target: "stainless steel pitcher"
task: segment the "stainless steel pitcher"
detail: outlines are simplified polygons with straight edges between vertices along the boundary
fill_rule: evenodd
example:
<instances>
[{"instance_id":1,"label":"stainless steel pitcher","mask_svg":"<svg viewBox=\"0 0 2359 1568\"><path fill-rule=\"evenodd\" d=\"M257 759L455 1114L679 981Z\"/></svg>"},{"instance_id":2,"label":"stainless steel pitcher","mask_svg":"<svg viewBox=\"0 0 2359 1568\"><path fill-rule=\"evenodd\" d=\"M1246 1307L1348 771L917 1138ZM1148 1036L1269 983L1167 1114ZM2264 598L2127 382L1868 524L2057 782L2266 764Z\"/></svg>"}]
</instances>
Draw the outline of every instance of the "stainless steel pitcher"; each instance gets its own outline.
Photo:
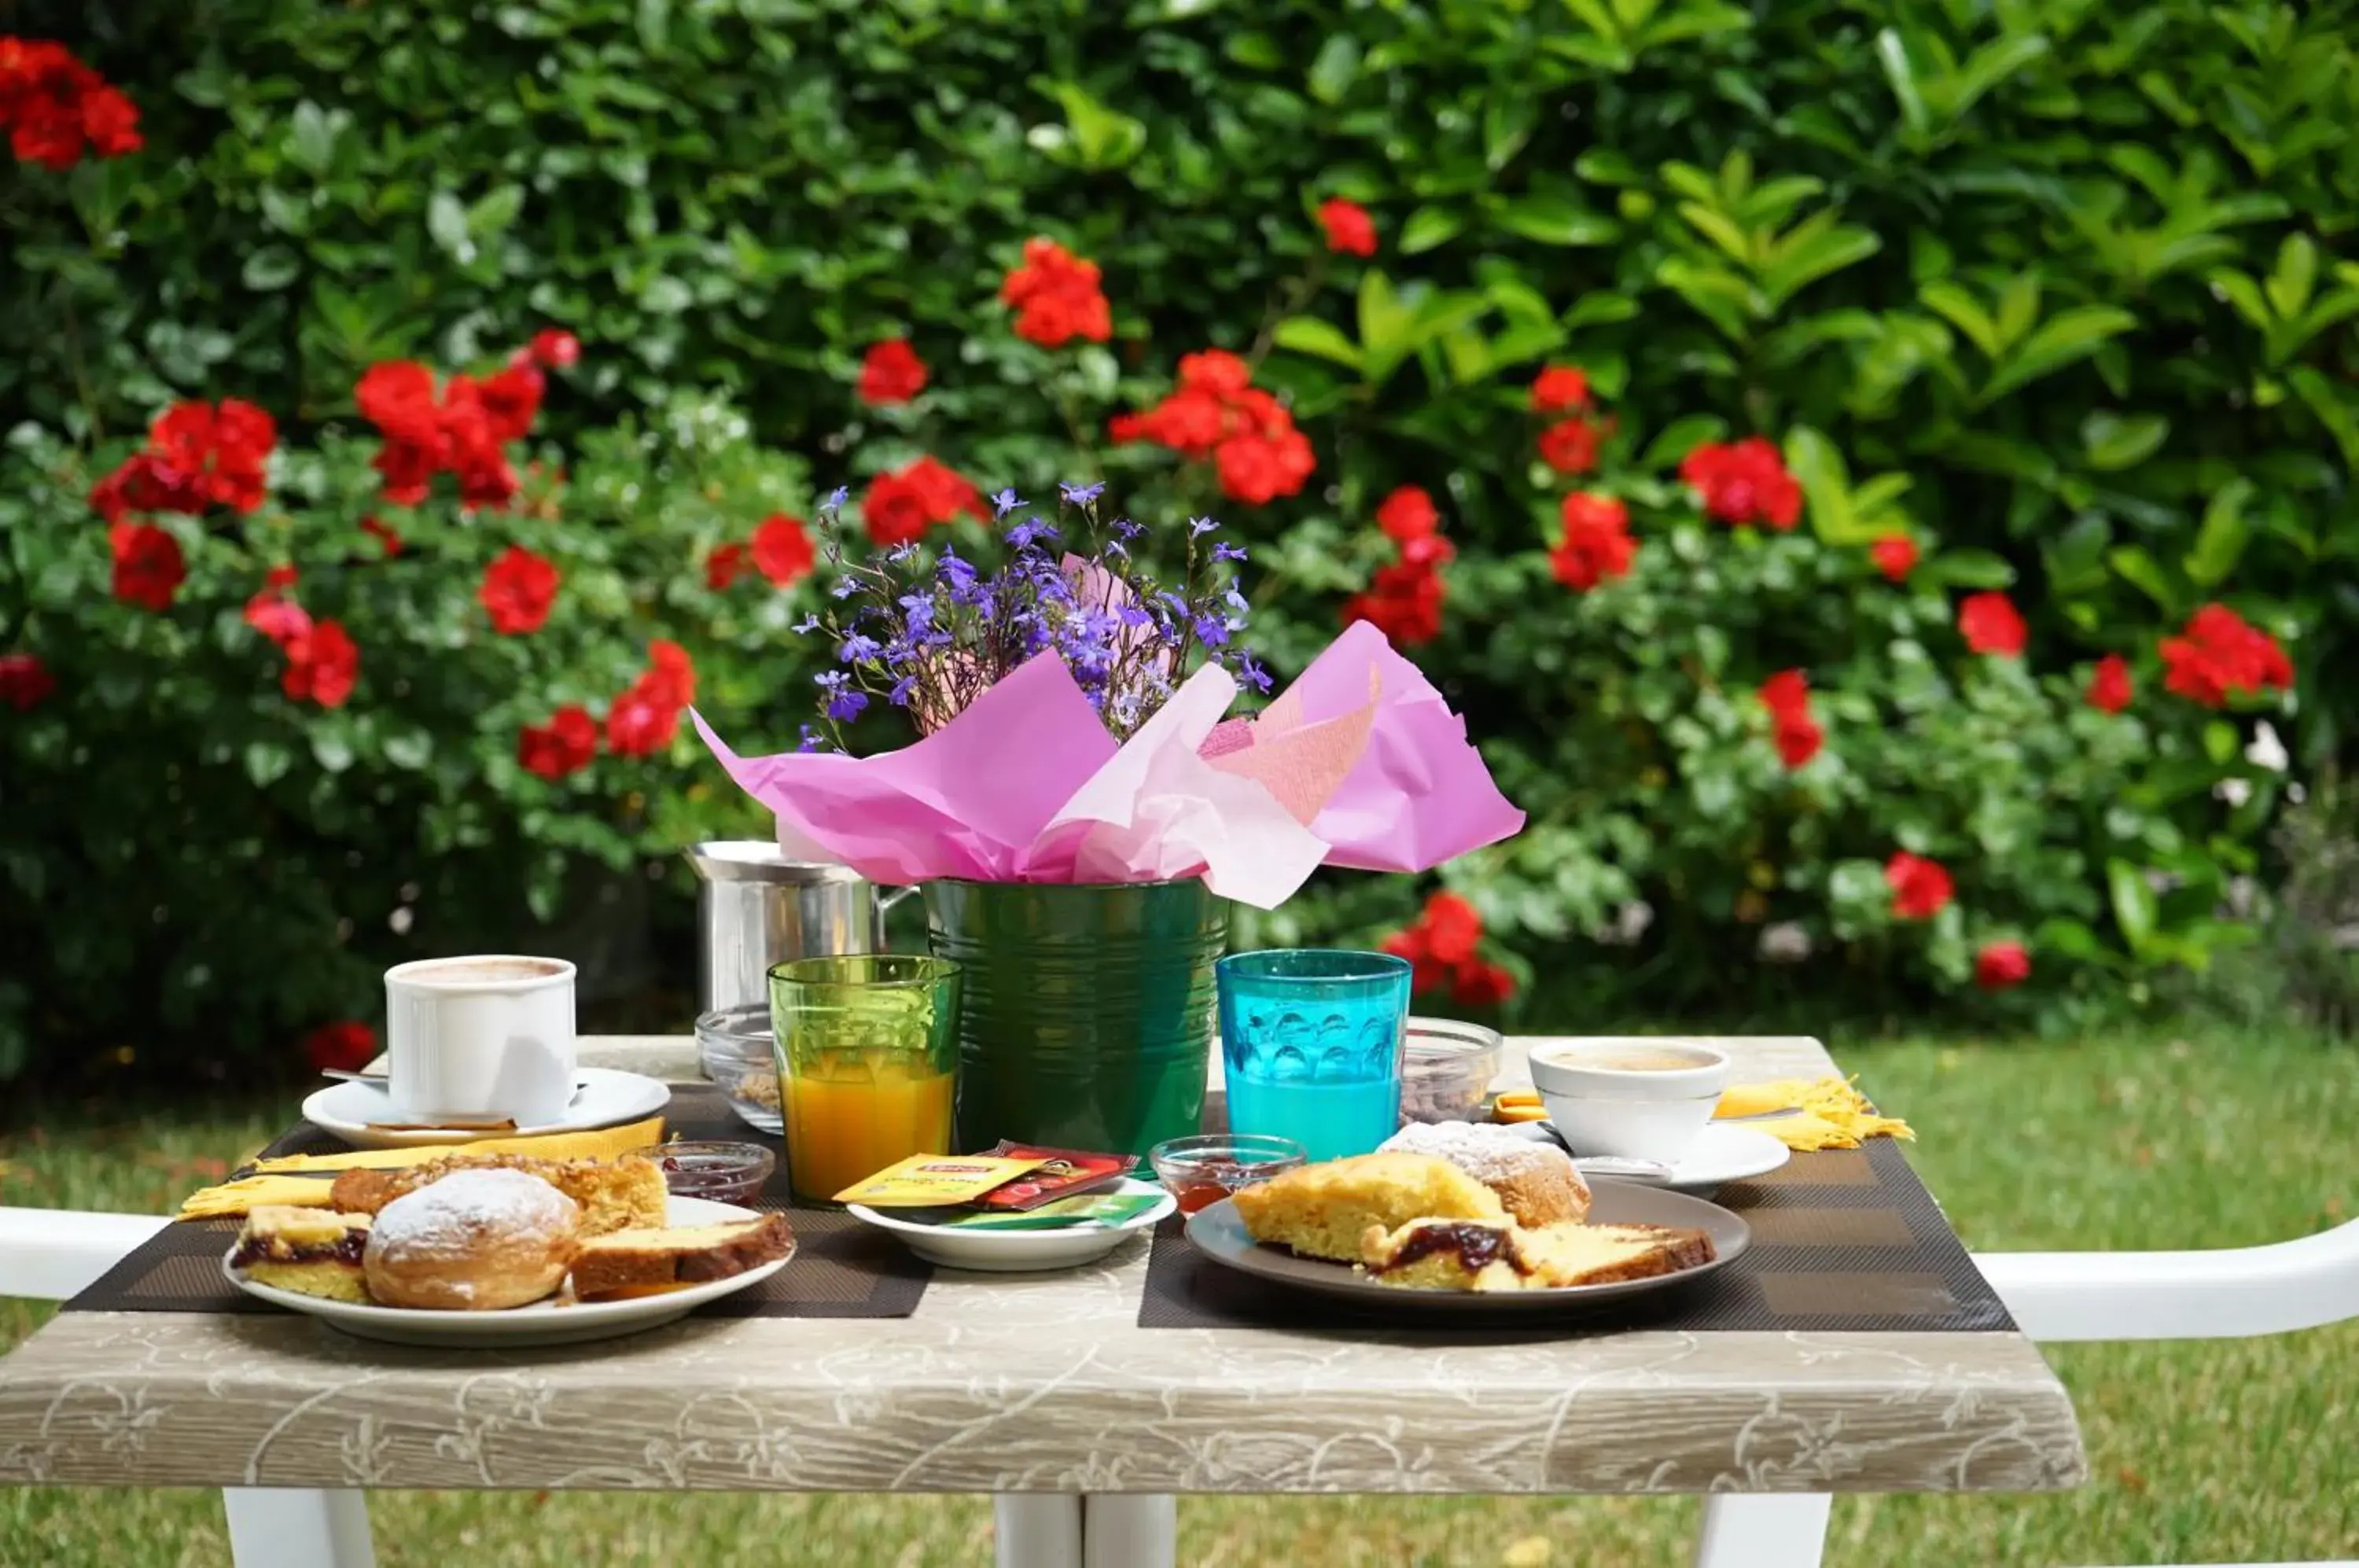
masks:
<instances>
[{"instance_id":1,"label":"stainless steel pitcher","mask_svg":"<svg viewBox=\"0 0 2359 1568\"><path fill-rule=\"evenodd\" d=\"M885 944L884 910L915 889L902 888L886 894L847 867L793 860L774 843L763 841L715 841L698 844L686 852L701 880L699 1014L767 1001L766 970L790 959L883 951Z\"/></svg>"}]
</instances>

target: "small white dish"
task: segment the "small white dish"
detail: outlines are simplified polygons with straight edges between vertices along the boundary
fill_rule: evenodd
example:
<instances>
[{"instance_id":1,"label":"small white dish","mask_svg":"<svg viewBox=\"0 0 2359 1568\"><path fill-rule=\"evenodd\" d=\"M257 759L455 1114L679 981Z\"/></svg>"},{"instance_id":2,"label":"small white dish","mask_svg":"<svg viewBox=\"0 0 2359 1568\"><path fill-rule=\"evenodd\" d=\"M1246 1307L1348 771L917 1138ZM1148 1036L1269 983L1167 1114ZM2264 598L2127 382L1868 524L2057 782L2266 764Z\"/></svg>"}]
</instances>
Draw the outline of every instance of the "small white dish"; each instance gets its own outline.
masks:
<instances>
[{"instance_id":1,"label":"small white dish","mask_svg":"<svg viewBox=\"0 0 2359 1568\"><path fill-rule=\"evenodd\" d=\"M1697 1136L1676 1163L1652 1171L1637 1170L1620 1160L1575 1159L1575 1164L1590 1178L1634 1182L1694 1193L1708 1192L1723 1183L1762 1175L1786 1165L1792 1152L1781 1140L1756 1127L1713 1123ZM1563 1146L1563 1135L1546 1122L1516 1124L1516 1130L1526 1138Z\"/></svg>"},{"instance_id":2,"label":"small white dish","mask_svg":"<svg viewBox=\"0 0 2359 1568\"><path fill-rule=\"evenodd\" d=\"M794 1254L734 1276L661 1293L609 1301L544 1301L499 1312L453 1312L398 1308L331 1301L253 1282L230 1266L234 1247L223 1258L223 1273L236 1288L255 1298L316 1318L358 1338L429 1347L512 1349L571 1344L639 1332L676 1321L701 1304L751 1287L785 1268ZM668 1202L667 1222L673 1226L702 1225L758 1217L754 1210L700 1199L673 1196Z\"/></svg>"},{"instance_id":3,"label":"small white dish","mask_svg":"<svg viewBox=\"0 0 2359 1568\"><path fill-rule=\"evenodd\" d=\"M361 1149L391 1149L467 1143L487 1138L592 1130L637 1119L661 1109L670 1100L670 1088L660 1080L613 1069L578 1069L579 1090L559 1121L513 1128L433 1128L397 1131L386 1125L403 1121L383 1083L339 1082L315 1092L303 1102L300 1115L311 1123Z\"/></svg>"},{"instance_id":4,"label":"small white dish","mask_svg":"<svg viewBox=\"0 0 2359 1568\"><path fill-rule=\"evenodd\" d=\"M864 1223L894 1235L919 1257L942 1267L984 1272L1031 1272L1079 1267L1107 1256L1131 1236L1145 1231L1176 1210L1176 1198L1158 1183L1127 1177L1119 1188L1108 1190L1125 1195L1156 1194L1160 1201L1122 1225L1108 1227L1095 1221L1054 1230L1020 1231L952 1228L919 1223L864 1204L849 1204L848 1213Z\"/></svg>"},{"instance_id":5,"label":"small white dish","mask_svg":"<svg viewBox=\"0 0 2359 1568\"><path fill-rule=\"evenodd\" d=\"M1527 1065L1549 1116L1578 1156L1611 1156L1652 1165L1673 1165L1683 1159L1712 1116L1730 1073L1730 1061L1723 1052L1693 1040L1650 1037L1598 1037L1549 1042L1533 1051Z\"/></svg>"}]
</instances>

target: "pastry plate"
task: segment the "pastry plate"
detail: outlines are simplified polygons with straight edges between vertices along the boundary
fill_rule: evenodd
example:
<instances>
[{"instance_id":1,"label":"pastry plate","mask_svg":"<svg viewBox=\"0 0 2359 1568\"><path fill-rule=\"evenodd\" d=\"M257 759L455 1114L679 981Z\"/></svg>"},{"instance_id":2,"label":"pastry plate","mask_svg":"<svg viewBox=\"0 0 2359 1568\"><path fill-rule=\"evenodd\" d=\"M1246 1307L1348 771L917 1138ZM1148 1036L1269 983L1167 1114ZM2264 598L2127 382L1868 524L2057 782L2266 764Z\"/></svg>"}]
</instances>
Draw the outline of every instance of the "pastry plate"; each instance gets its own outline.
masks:
<instances>
[{"instance_id":1,"label":"pastry plate","mask_svg":"<svg viewBox=\"0 0 2359 1568\"><path fill-rule=\"evenodd\" d=\"M1674 1274L1598 1285L1500 1292L1476 1292L1386 1286L1345 1264L1307 1258L1254 1243L1231 1199L1213 1203L1190 1217L1186 1234L1202 1254L1220 1264L1270 1281L1353 1304L1373 1314L1426 1319L1511 1320L1573 1313L1684 1285L1723 1268L1745 1251L1750 1230L1741 1217L1707 1201L1654 1187L1603 1181L1593 1187L1590 1221L1602 1224L1646 1224L1705 1230L1717 1254L1712 1261Z\"/></svg>"},{"instance_id":2,"label":"pastry plate","mask_svg":"<svg viewBox=\"0 0 2359 1568\"><path fill-rule=\"evenodd\" d=\"M610 1301L560 1303L546 1301L497 1312L434 1311L349 1303L286 1290L251 1281L230 1265L234 1249L223 1255L223 1272L240 1290L263 1301L315 1317L346 1333L364 1339L429 1347L518 1348L571 1344L627 1334L674 1322L703 1303L742 1290L774 1275L793 1258L792 1247L786 1257L726 1279L700 1283L671 1291ZM754 1210L676 1194L669 1199L667 1220L671 1226L702 1225L758 1217Z\"/></svg>"},{"instance_id":3,"label":"pastry plate","mask_svg":"<svg viewBox=\"0 0 2359 1568\"><path fill-rule=\"evenodd\" d=\"M306 1120L361 1149L389 1149L459 1144L491 1138L592 1130L636 1120L658 1111L670 1100L670 1088L659 1080L619 1070L583 1068L577 1073L578 1092L562 1119L544 1125L508 1128L391 1130L381 1124L400 1120L382 1082L342 1081L315 1092L303 1102L300 1112Z\"/></svg>"},{"instance_id":4,"label":"pastry plate","mask_svg":"<svg viewBox=\"0 0 2359 1568\"><path fill-rule=\"evenodd\" d=\"M1096 1222L1054 1230L1027 1231L962 1230L919 1223L863 1204L849 1205L848 1212L861 1222L895 1235L919 1257L942 1267L985 1272L1027 1272L1071 1268L1093 1262L1114 1250L1127 1236L1149 1229L1177 1208L1176 1199L1158 1183L1126 1177L1119 1188L1111 1190L1125 1195L1158 1194L1159 1203L1119 1226L1109 1227Z\"/></svg>"},{"instance_id":5,"label":"pastry plate","mask_svg":"<svg viewBox=\"0 0 2359 1568\"><path fill-rule=\"evenodd\" d=\"M1634 1172L1618 1161L1614 1170L1596 1170L1576 1156L1575 1162L1593 1181L1601 1178L1656 1186L1692 1193L1708 1193L1723 1183L1762 1175L1786 1165L1792 1152L1781 1140L1756 1127L1716 1122L1701 1130L1680 1160L1661 1176ZM1563 1147L1565 1142L1549 1122L1516 1124L1518 1136Z\"/></svg>"}]
</instances>

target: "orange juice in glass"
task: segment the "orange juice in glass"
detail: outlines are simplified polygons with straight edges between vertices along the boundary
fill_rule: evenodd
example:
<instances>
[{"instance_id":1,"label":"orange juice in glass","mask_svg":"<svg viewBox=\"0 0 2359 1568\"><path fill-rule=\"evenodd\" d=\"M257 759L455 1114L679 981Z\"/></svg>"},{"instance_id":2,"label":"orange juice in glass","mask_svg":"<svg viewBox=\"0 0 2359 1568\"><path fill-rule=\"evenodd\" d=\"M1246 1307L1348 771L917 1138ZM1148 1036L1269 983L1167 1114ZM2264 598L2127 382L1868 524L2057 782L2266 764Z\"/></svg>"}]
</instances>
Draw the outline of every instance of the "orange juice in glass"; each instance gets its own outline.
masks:
<instances>
[{"instance_id":1,"label":"orange juice in glass","mask_svg":"<svg viewBox=\"0 0 2359 1568\"><path fill-rule=\"evenodd\" d=\"M916 955L853 954L797 960L771 967L769 981L789 1181L797 1200L823 1203L866 1177L914 1154L951 1154L961 967L952 961Z\"/></svg>"}]
</instances>

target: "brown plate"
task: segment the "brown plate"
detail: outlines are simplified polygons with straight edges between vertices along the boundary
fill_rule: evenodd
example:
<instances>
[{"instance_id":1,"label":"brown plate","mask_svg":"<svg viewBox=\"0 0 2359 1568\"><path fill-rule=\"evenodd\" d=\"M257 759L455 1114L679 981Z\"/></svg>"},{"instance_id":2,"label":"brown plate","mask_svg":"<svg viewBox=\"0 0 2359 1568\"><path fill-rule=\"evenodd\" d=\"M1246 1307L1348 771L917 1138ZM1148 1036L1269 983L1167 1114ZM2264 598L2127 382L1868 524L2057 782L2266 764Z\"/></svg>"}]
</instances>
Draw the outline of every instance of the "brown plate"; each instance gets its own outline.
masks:
<instances>
[{"instance_id":1,"label":"brown plate","mask_svg":"<svg viewBox=\"0 0 2359 1568\"><path fill-rule=\"evenodd\" d=\"M1348 1265L1306 1258L1254 1242L1230 1199L1211 1205L1188 1217L1187 1236L1201 1254L1220 1264L1275 1283L1351 1302L1367 1312L1477 1320L1518 1319L1575 1312L1688 1284L1733 1262L1749 1246L1749 1227L1736 1214L1704 1200L1655 1187L1614 1181L1594 1182L1589 1220L1601 1224L1644 1224L1703 1230L1713 1241L1713 1260L1676 1273L1625 1281L1558 1289L1489 1293L1386 1286Z\"/></svg>"}]
</instances>

